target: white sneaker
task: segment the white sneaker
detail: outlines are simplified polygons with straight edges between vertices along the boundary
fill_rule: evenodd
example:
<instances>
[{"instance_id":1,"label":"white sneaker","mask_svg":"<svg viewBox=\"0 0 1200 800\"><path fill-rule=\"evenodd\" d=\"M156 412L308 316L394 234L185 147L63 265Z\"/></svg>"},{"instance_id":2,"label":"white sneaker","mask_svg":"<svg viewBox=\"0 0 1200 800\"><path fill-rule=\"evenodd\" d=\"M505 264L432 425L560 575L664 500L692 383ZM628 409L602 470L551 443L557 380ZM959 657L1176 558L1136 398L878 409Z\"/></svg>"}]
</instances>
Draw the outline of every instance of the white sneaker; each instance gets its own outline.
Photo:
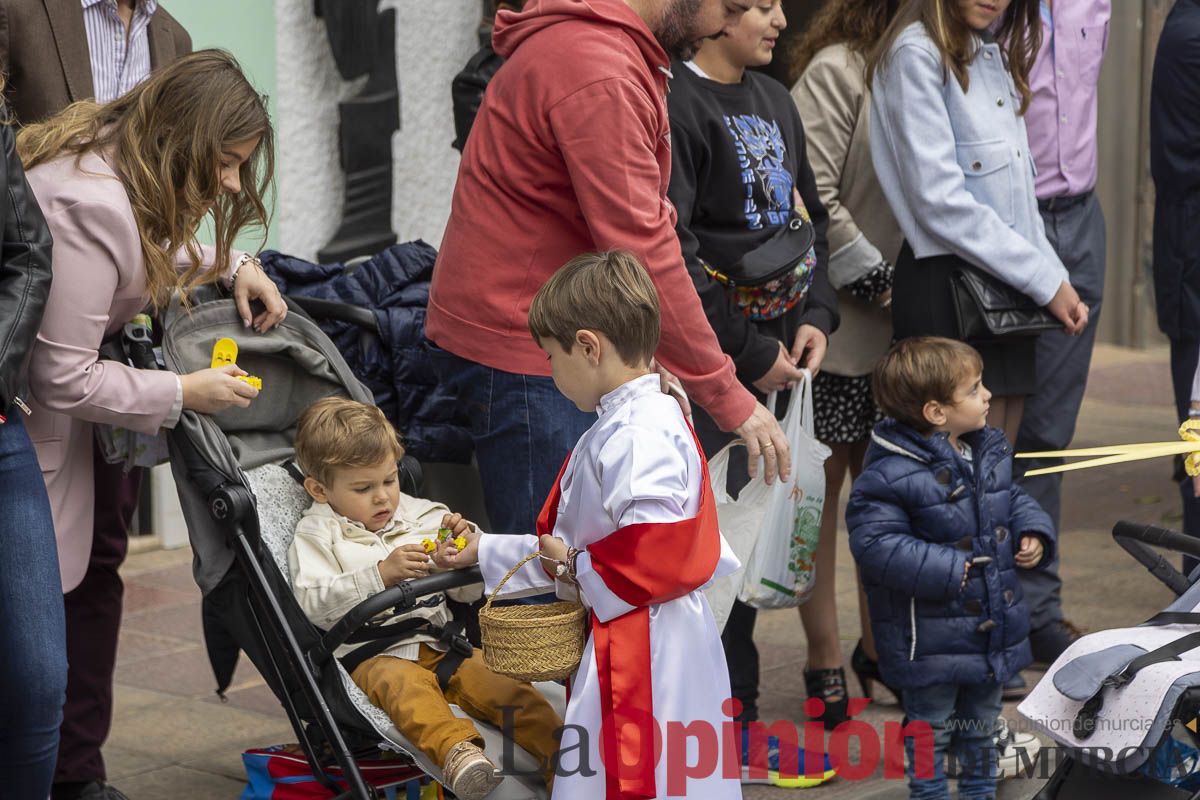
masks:
<instances>
[{"instance_id":1,"label":"white sneaker","mask_svg":"<svg viewBox=\"0 0 1200 800\"><path fill-rule=\"evenodd\" d=\"M1018 776L1026 765L1034 764L1042 746L1040 740L1032 733L1021 731L1012 731L1002 716L997 723L997 728L994 736L997 754L997 779L1001 780Z\"/></svg>"},{"instance_id":2,"label":"white sneaker","mask_svg":"<svg viewBox=\"0 0 1200 800\"><path fill-rule=\"evenodd\" d=\"M471 742L465 741L454 746L447 754L443 771L444 784L460 800L482 800L496 788L503 780L495 765L478 746Z\"/></svg>"}]
</instances>

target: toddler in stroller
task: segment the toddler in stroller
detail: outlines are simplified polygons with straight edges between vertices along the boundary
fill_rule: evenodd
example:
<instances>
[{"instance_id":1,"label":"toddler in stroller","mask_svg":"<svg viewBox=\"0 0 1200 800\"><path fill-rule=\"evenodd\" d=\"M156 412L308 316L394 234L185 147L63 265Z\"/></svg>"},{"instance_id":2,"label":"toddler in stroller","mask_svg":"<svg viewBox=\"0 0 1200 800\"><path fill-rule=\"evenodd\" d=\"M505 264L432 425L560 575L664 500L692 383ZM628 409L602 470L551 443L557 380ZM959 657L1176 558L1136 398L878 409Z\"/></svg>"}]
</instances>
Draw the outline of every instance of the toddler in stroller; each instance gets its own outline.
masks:
<instances>
[{"instance_id":1,"label":"toddler in stroller","mask_svg":"<svg viewBox=\"0 0 1200 800\"><path fill-rule=\"evenodd\" d=\"M443 530L458 536L475 526L441 504L401 494L397 465L404 454L396 431L379 408L345 398L328 397L309 407L300 417L295 440L296 460L306 476L303 485L314 501L299 520L288 558L291 581L299 603L311 621L322 628L332 627L346 610L400 581L428 575L431 563L424 543ZM398 614L386 614L379 625L412 627L413 635L350 667L353 680L376 706L383 708L401 732L442 770L446 784L460 800L484 798L501 780L494 763L483 753L483 739L471 721L453 715L448 702L455 702L470 714L501 728L506 708L513 715L511 732L515 741L538 759L549 786L561 719L543 696L529 684L491 672L477 652L456 650L425 630L428 623L443 627L451 618L444 599ZM449 591L455 600L470 601L480 594L477 585ZM353 648L344 645L337 655L344 656Z\"/></svg>"},{"instance_id":2,"label":"toddler in stroller","mask_svg":"<svg viewBox=\"0 0 1200 800\"><path fill-rule=\"evenodd\" d=\"M239 341L238 366L261 378L264 391L250 407L208 415L185 411L169 436L170 462L193 552L193 575L203 594L204 633L220 693L231 684L239 651L247 654L284 708L314 777L337 797L372 800L378 795L358 761L379 758L380 750L396 751L413 766L408 779L424 774L446 783L441 767L398 730L384 709L375 706L350 678L354 657L375 647L374 656L406 635L400 624L378 625L377 616L390 609L402 614L423 604L438 604L433 595L481 581L478 570L459 570L401 581L354 605L329 614L332 624L320 628L309 620L295 597L289 577L288 555L299 521L312 502L293 463L296 423L303 410L324 397L339 396L371 405L371 392L356 378L334 344L305 312L308 302L288 300L291 312L280 326L262 335L246 338L232 300L207 287L193 292L189 306L172 300L163 320L163 357L167 368L181 374L210 365L215 341L227 336ZM536 758L488 722L474 720L490 759L505 766L504 780L488 800L536 800L549 796ZM407 454L400 463L400 486L410 497L420 495L422 466ZM322 319L345 317L353 308L327 303L310 311ZM538 683L536 688L560 710L564 702L562 686ZM347 661L336 655L347 642L359 648ZM457 716L469 716L467 710L451 705Z\"/></svg>"}]
</instances>

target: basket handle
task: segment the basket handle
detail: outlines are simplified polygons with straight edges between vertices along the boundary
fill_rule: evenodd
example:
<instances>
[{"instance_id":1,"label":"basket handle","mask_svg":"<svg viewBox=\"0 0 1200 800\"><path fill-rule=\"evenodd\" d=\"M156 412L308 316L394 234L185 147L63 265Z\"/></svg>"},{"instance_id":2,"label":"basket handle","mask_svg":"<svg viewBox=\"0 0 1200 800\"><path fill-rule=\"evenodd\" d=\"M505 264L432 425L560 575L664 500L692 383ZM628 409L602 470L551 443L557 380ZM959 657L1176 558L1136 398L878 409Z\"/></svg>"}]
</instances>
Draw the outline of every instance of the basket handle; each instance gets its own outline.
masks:
<instances>
[{"instance_id":1,"label":"basket handle","mask_svg":"<svg viewBox=\"0 0 1200 800\"><path fill-rule=\"evenodd\" d=\"M533 559L542 555L542 551L539 549L526 556L507 572L507 573L497 585L491 594L487 599L483 610L489 609L492 603L502 586L519 570L526 564Z\"/></svg>"}]
</instances>

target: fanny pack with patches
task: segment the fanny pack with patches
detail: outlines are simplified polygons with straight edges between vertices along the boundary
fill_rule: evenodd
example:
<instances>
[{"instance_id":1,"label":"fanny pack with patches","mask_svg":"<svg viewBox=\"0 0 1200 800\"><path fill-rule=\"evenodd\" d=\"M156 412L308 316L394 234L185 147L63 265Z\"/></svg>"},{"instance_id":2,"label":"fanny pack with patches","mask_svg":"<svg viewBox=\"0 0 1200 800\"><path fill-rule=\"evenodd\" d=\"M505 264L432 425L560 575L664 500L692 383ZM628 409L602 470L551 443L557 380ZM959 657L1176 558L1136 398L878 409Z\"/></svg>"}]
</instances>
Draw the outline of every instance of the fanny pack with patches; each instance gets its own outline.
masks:
<instances>
[{"instance_id":1,"label":"fanny pack with patches","mask_svg":"<svg viewBox=\"0 0 1200 800\"><path fill-rule=\"evenodd\" d=\"M811 285L816 265L815 243L817 234L806 209L802 202L793 211L791 218L767 241L745 254L733 265L721 271L706 262L702 262L707 274L727 288L736 307L751 320L760 321L775 319L785 314L802 301Z\"/></svg>"}]
</instances>

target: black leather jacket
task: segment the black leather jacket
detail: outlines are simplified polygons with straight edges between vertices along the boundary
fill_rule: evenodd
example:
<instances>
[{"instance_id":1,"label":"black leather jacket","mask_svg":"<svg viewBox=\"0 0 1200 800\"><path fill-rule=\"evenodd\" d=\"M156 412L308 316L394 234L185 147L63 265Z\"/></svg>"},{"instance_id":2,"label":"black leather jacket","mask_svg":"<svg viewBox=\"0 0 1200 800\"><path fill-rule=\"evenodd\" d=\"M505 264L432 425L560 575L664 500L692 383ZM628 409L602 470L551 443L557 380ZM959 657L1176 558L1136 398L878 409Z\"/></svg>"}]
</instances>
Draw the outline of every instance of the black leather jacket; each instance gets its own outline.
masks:
<instances>
[{"instance_id":1,"label":"black leather jacket","mask_svg":"<svg viewBox=\"0 0 1200 800\"><path fill-rule=\"evenodd\" d=\"M0 413L8 415L14 398L20 390L30 351L39 327L51 284L51 236L40 208L27 182L15 148L15 128L0 122L0 148L4 151L0 164L0 224L3 228L0 243Z\"/></svg>"}]
</instances>

